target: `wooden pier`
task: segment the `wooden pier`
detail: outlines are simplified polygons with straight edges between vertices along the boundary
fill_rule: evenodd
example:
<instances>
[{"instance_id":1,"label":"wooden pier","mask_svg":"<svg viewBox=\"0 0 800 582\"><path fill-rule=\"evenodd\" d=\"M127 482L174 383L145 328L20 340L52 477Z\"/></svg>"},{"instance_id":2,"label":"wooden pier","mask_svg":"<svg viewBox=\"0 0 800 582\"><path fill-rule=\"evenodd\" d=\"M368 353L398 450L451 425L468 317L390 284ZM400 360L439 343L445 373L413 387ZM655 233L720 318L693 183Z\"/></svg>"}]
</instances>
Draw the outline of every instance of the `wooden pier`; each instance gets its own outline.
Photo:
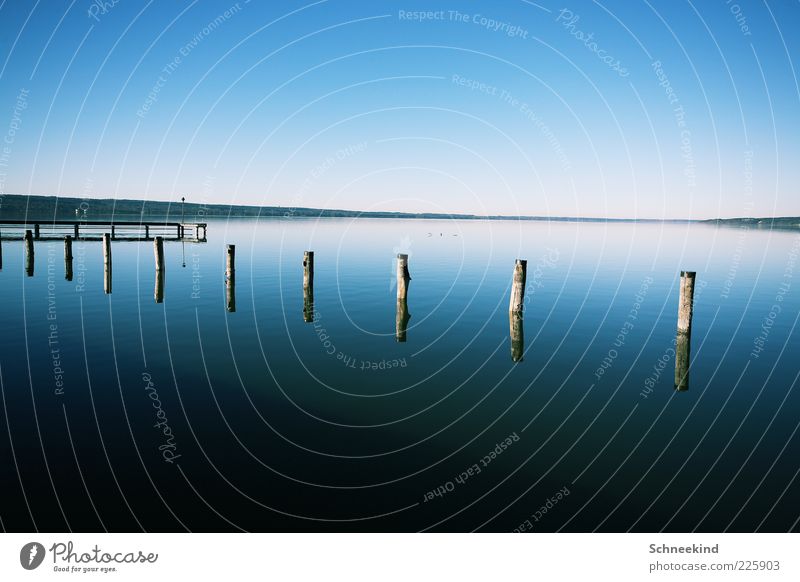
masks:
<instances>
[{"instance_id":1,"label":"wooden pier","mask_svg":"<svg viewBox=\"0 0 800 582\"><path fill-rule=\"evenodd\" d=\"M50 221L22 221L0 220L0 240L24 240L25 232L31 230L34 240L64 240L66 236L71 236L73 240L94 241L102 241L104 233L109 233L112 241L150 241L160 236L164 241L206 242L207 223L190 223L127 221L54 220Z\"/></svg>"}]
</instances>

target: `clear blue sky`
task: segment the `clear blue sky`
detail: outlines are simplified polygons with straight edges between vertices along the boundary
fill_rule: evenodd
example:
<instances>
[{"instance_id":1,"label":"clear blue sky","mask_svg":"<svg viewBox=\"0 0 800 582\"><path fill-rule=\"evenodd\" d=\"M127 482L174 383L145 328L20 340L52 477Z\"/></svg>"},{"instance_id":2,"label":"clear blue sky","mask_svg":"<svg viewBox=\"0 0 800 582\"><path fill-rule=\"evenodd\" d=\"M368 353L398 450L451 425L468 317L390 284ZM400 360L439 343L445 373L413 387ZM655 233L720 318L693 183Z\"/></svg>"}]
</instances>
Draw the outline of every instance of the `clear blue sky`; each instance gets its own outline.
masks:
<instances>
[{"instance_id":1,"label":"clear blue sky","mask_svg":"<svg viewBox=\"0 0 800 582\"><path fill-rule=\"evenodd\" d=\"M523 0L482 1L154 2L76 0L72 2L0 0L0 192L172 200L335 208L513 214L688 218L800 215L800 93L798 85L800 6L799 2L703 1L530 2ZM414 11L433 11L422 21Z\"/></svg>"}]
</instances>

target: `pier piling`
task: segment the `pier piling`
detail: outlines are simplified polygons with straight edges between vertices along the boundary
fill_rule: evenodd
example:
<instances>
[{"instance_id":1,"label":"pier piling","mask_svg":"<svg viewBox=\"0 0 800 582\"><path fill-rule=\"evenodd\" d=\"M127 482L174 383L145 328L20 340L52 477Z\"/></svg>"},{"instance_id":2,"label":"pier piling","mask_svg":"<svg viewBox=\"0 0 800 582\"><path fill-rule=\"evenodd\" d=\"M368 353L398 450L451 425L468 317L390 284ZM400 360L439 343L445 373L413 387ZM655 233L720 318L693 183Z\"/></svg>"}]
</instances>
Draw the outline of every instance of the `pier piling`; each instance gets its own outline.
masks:
<instances>
[{"instance_id":1,"label":"pier piling","mask_svg":"<svg viewBox=\"0 0 800 582\"><path fill-rule=\"evenodd\" d=\"M235 279L235 245L227 245L226 256L226 266L225 275L226 279Z\"/></svg>"},{"instance_id":2,"label":"pier piling","mask_svg":"<svg viewBox=\"0 0 800 582\"><path fill-rule=\"evenodd\" d=\"M675 374L675 389L681 391L688 390L689 378L691 336L693 312L693 298L696 273L688 271L681 271L680 291L676 345Z\"/></svg>"},{"instance_id":3,"label":"pier piling","mask_svg":"<svg viewBox=\"0 0 800 582\"><path fill-rule=\"evenodd\" d=\"M304 322L309 323L314 321L314 251L305 251L303 261L303 298L304 296L303 312Z\"/></svg>"},{"instance_id":4,"label":"pier piling","mask_svg":"<svg viewBox=\"0 0 800 582\"><path fill-rule=\"evenodd\" d=\"M509 308L510 313L522 313L524 308L524 297L526 282L527 260L516 259L512 280L512 287Z\"/></svg>"},{"instance_id":5,"label":"pier piling","mask_svg":"<svg viewBox=\"0 0 800 582\"><path fill-rule=\"evenodd\" d=\"M164 299L165 277L165 269L157 269L155 275L155 284L154 295L155 303L162 304Z\"/></svg>"},{"instance_id":6,"label":"pier piling","mask_svg":"<svg viewBox=\"0 0 800 582\"><path fill-rule=\"evenodd\" d=\"M67 235L64 240L64 249L65 271L65 278L68 282L73 280L73 265L72 242L72 236Z\"/></svg>"},{"instance_id":7,"label":"pier piling","mask_svg":"<svg viewBox=\"0 0 800 582\"><path fill-rule=\"evenodd\" d=\"M25 268L27 276L32 277L34 273L34 249L33 234L31 230L26 230L24 235L25 253Z\"/></svg>"},{"instance_id":8,"label":"pier piling","mask_svg":"<svg viewBox=\"0 0 800 582\"><path fill-rule=\"evenodd\" d=\"M682 271L680 283L680 294L678 316L678 332L687 334L691 332L692 319L693 315L693 297L696 272Z\"/></svg>"},{"instance_id":9,"label":"pier piling","mask_svg":"<svg viewBox=\"0 0 800 582\"><path fill-rule=\"evenodd\" d=\"M511 354L513 363L520 362L523 360L524 348L524 324L521 312L509 312L510 330Z\"/></svg>"},{"instance_id":10,"label":"pier piling","mask_svg":"<svg viewBox=\"0 0 800 582\"><path fill-rule=\"evenodd\" d=\"M104 292L109 295L112 291L112 267L111 244L111 237L109 233L104 233L102 237L103 249L104 279Z\"/></svg>"},{"instance_id":11,"label":"pier piling","mask_svg":"<svg viewBox=\"0 0 800 582\"><path fill-rule=\"evenodd\" d=\"M164 298L165 276L165 266L164 255L163 238L157 235L154 239L154 258L156 271L154 297L156 303L162 303Z\"/></svg>"},{"instance_id":12,"label":"pier piling","mask_svg":"<svg viewBox=\"0 0 800 582\"><path fill-rule=\"evenodd\" d=\"M687 391L689 386L690 352L691 335L688 333L677 333L675 356L676 359L674 388L679 391Z\"/></svg>"},{"instance_id":13,"label":"pier piling","mask_svg":"<svg viewBox=\"0 0 800 582\"><path fill-rule=\"evenodd\" d=\"M158 236L154 238L154 249L155 267L157 271L164 271L164 254L163 237Z\"/></svg>"},{"instance_id":14,"label":"pier piling","mask_svg":"<svg viewBox=\"0 0 800 582\"><path fill-rule=\"evenodd\" d=\"M396 324L396 341L400 343L405 343L407 340L407 329L409 321L411 317L409 313L407 301L406 299L398 299L397 303Z\"/></svg>"},{"instance_id":15,"label":"pier piling","mask_svg":"<svg viewBox=\"0 0 800 582\"><path fill-rule=\"evenodd\" d=\"M408 288L411 278L408 267L408 254L397 254L397 300L403 300L407 299Z\"/></svg>"},{"instance_id":16,"label":"pier piling","mask_svg":"<svg viewBox=\"0 0 800 582\"><path fill-rule=\"evenodd\" d=\"M226 256L226 270L225 274L226 290L226 310L232 313L236 311L235 288L235 245L227 245Z\"/></svg>"}]
</instances>

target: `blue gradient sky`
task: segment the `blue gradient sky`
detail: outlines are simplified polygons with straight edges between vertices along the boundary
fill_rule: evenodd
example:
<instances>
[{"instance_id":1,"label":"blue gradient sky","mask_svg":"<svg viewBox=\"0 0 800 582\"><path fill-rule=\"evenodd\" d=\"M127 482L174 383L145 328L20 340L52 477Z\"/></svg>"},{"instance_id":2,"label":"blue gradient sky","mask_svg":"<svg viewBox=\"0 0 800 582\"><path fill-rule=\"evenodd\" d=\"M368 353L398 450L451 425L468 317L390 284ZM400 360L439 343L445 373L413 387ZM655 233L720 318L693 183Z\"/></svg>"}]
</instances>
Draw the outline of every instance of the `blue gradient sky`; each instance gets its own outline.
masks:
<instances>
[{"instance_id":1,"label":"blue gradient sky","mask_svg":"<svg viewBox=\"0 0 800 582\"><path fill-rule=\"evenodd\" d=\"M6 2L0 4L0 177L1 192L169 200L185 195L191 201L360 209L572 216L695 218L800 214L800 93L793 61L800 54L798 2L543 2L324 1L320 2L105 2ZM400 16L415 10L441 11L437 19L421 22ZM482 17L500 23L493 31ZM593 32L593 45L580 38Z\"/></svg>"}]
</instances>

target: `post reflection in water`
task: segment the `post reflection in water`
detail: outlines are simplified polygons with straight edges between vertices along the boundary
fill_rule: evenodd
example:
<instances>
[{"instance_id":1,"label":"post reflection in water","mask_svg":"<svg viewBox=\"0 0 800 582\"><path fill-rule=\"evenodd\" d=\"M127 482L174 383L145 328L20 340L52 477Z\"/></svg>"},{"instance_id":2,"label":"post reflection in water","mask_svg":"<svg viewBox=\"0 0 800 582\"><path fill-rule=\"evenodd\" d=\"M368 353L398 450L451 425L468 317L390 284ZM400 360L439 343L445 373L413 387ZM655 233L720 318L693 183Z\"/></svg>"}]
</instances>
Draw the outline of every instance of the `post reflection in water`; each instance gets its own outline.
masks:
<instances>
[{"instance_id":1,"label":"post reflection in water","mask_svg":"<svg viewBox=\"0 0 800 582\"><path fill-rule=\"evenodd\" d=\"M689 387L690 351L691 333L682 333L678 332L676 340L676 345L675 385L675 389L679 391L687 391Z\"/></svg>"},{"instance_id":2,"label":"post reflection in water","mask_svg":"<svg viewBox=\"0 0 800 582\"><path fill-rule=\"evenodd\" d=\"M510 332L511 352L512 362L519 362L523 361L524 345L524 323L522 313L514 312L509 312Z\"/></svg>"},{"instance_id":3,"label":"post reflection in water","mask_svg":"<svg viewBox=\"0 0 800 582\"><path fill-rule=\"evenodd\" d=\"M402 343L407 342L407 331L408 323L411 317L408 308L407 299L398 299L397 303L396 320L396 341Z\"/></svg>"}]
</instances>

